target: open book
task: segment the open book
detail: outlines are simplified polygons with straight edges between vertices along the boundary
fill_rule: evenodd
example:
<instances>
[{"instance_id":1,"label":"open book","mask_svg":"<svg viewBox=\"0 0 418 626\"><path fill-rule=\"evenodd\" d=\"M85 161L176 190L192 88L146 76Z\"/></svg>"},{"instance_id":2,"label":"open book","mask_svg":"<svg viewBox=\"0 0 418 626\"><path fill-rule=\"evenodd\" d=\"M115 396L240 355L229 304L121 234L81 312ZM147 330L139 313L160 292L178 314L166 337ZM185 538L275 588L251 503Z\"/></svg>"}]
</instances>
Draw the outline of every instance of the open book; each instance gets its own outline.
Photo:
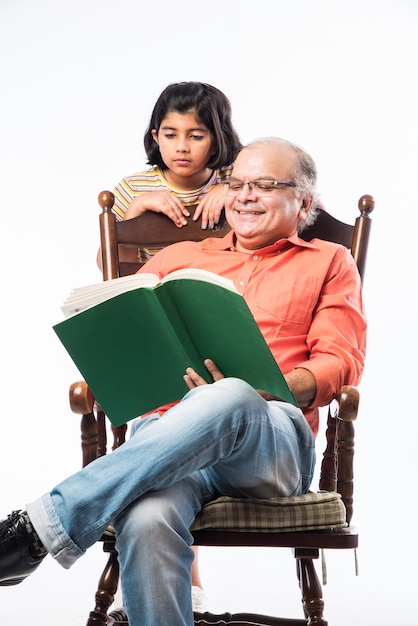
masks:
<instances>
[{"instance_id":1,"label":"open book","mask_svg":"<svg viewBox=\"0 0 418 626\"><path fill-rule=\"evenodd\" d=\"M232 281L207 271L190 268L173 272L161 280L153 274L137 274L75 289L61 308L67 318L52 327L56 333L112 423L116 426L167 403L181 399L188 389L183 379L186 368L191 366L208 382L213 382L203 363L204 358L211 358L225 375L243 379L255 388L264 390L292 404L296 402L243 297L237 291Z\"/></svg>"}]
</instances>

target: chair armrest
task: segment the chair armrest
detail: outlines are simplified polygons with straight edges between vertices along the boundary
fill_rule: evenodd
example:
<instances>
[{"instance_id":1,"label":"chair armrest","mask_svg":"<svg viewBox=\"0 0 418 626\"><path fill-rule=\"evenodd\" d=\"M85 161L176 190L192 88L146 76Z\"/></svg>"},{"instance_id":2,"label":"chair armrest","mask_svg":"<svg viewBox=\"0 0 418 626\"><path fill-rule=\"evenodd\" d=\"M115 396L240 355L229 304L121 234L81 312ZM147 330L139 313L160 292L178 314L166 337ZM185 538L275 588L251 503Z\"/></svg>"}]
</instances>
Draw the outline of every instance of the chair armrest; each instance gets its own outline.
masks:
<instances>
[{"instance_id":1,"label":"chair armrest","mask_svg":"<svg viewBox=\"0 0 418 626\"><path fill-rule=\"evenodd\" d=\"M347 422L354 421L357 417L360 395L357 388L349 385L344 385L341 389L338 395L337 400L339 406L337 414L338 419Z\"/></svg>"},{"instance_id":2,"label":"chair armrest","mask_svg":"<svg viewBox=\"0 0 418 626\"><path fill-rule=\"evenodd\" d=\"M107 453L107 439L106 416L99 404L96 402L95 398L88 385L85 381L77 381L70 386L69 395L69 399L71 410L75 413L81 415L80 429L81 433L82 465L84 467L93 460ZM116 427L110 426L113 438L112 451L123 444L125 440L127 428L126 424Z\"/></svg>"},{"instance_id":3,"label":"chair armrest","mask_svg":"<svg viewBox=\"0 0 418 626\"><path fill-rule=\"evenodd\" d=\"M82 456L82 467L84 467L101 455L100 449L106 444L102 442L105 435L101 431L95 411L95 399L89 387L85 381L77 381L70 386L69 395L69 401L71 409L74 413L81 415L80 428Z\"/></svg>"},{"instance_id":4,"label":"chair armrest","mask_svg":"<svg viewBox=\"0 0 418 626\"><path fill-rule=\"evenodd\" d=\"M69 391L69 401L72 412L82 415L93 412L95 399L89 387L85 381L79 381L72 384Z\"/></svg>"},{"instance_id":5,"label":"chair armrest","mask_svg":"<svg viewBox=\"0 0 418 626\"><path fill-rule=\"evenodd\" d=\"M346 508L347 516L347 523L350 524L353 513L354 469L353 458L354 460L354 422L357 417L360 395L356 387L350 386L343 386L339 394L338 399L339 408L336 417L337 426L336 430L337 438L336 444L337 464L337 490L341 495Z\"/></svg>"},{"instance_id":6,"label":"chair armrest","mask_svg":"<svg viewBox=\"0 0 418 626\"><path fill-rule=\"evenodd\" d=\"M353 468L354 446L354 421L357 417L360 395L356 387L347 385L342 387L335 400L329 407L326 432L326 444L321 465L319 488L326 491L336 491L341 494L347 513L347 523L350 524L353 512L354 473Z\"/></svg>"}]
</instances>

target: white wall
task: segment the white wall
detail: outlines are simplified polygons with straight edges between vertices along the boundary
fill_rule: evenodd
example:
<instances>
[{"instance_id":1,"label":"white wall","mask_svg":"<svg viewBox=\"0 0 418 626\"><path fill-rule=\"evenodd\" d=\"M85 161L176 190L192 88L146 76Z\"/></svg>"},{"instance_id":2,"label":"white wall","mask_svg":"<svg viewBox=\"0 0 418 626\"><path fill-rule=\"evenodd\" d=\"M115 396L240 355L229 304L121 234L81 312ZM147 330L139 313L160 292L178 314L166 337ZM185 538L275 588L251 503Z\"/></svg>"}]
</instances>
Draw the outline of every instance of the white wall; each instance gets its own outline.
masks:
<instances>
[{"instance_id":1,"label":"white wall","mask_svg":"<svg viewBox=\"0 0 418 626\"><path fill-rule=\"evenodd\" d=\"M417 544L407 541L414 510L407 500L415 490L414 471L417 412L412 392L416 383L416 244L410 240L411 224L416 222L416 147L418 138L416 80L418 5L414 0L263 0L161 1L157 3L126 0L0 0L0 128L2 233L1 414L0 466L1 484L0 518L34 498L79 466L78 418L72 415L67 404L68 385L79 376L50 328L60 317L59 305L73 286L101 280L94 261L98 242L97 193L145 165L141 139L155 99L168 83L186 79L212 82L230 96L235 124L244 142L259 136L278 135L302 144L317 159L323 202L344 221L355 218L358 197L367 192L375 197L376 205L365 291L370 326L368 360L363 382L356 457L356 525L360 531L360 577L354 578L352 555L328 556L330 583L325 587L326 617L334 626L416 626L413 578ZM202 570L212 610L255 610L274 613L280 597L286 615L300 611L292 554L278 553L273 573L270 551L202 550ZM20 586L0 589L0 622L21 626L29 622L66 626L86 623L103 557L96 546L67 573L48 558L36 574ZM252 582L244 564L253 570L257 559L265 572ZM344 600L345 588L353 592L349 603Z\"/></svg>"}]
</instances>

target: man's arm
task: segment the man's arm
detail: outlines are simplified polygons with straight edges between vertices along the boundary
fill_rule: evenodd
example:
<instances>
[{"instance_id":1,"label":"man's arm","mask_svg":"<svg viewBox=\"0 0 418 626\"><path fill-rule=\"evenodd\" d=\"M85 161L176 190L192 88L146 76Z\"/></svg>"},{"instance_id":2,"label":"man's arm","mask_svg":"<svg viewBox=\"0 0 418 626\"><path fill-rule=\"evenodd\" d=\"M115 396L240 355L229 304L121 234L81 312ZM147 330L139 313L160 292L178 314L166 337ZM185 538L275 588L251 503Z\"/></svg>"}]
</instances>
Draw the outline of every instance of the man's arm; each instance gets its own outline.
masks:
<instances>
[{"instance_id":1,"label":"man's arm","mask_svg":"<svg viewBox=\"0 0 418 626\"><path fill-rule=\"evenodd\" d=\"M362 289L359 273L350 252L340 247L334 256L314 310L306 340L306 344L309 350L308 358L295 364L289 376L296 376L299 370L309 370L316 380L316 394L309 406L326 406L345 384L355 385L359 382L364 364L366 336L366 321L362 301ZM293 382L290 378L288 381L291 388Z\"/></svg>"},{"instance_id":2,"label":"man's arm","mask_svg":"<svg viewBox=\"0 0 418 626\"><path fill-rule=\"evenodd\" d=\"M289 387L292 391L295 398L298 404L301 408L310 406L316 395L316 380L313 374L308 370L304 368L298 368L284 376ZM280 400L280 398L261 390L257 390L260 395L266 400Z\"/></svg>"},{"instance_id":3,"label":"man's arm","mask_svg":"<svg viewBox=\"0 0 418 626\"><path fill-rule=\"evenodd\" d=\"M306 407L310 405L315 398L317 387L315 378L311 371L305 368L297 368L284 376L288 385L292 391L299 406L300 407Z\"/></svg>"}]
</instances>

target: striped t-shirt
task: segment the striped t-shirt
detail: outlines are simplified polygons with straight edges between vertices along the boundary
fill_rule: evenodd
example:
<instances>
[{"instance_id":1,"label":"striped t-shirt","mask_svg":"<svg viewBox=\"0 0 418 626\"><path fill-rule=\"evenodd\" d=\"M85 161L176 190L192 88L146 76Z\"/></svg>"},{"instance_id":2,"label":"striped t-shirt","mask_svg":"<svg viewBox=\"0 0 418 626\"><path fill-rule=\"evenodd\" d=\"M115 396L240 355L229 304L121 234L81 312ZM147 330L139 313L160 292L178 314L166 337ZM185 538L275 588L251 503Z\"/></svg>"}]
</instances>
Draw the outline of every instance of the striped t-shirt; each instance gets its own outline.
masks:
<instances>
[{"instance_id":1,"label":"striped t-shirt","mask_svg":"<svg viewBox=\"0 0 418 626\"><path fill-rule=\"evenodd\" d=\"M232 164L213 171L209 179L204 185L197 189L189 191L185 191L179 190L172 186L165 178L160 168L155 166L148 170L131 175L123 178L113 191L115 202L112 211L115 213L117 220L122 220L130 204L134 198L142 193L164 190L168 189L178 197L183 203L187 207L197 204L200 196L206 193L217 184L228 182L232 168ZM154 249L140 248L138 251L138 261L145 262L160 249Z\"/></svg>"}]
</instances>

